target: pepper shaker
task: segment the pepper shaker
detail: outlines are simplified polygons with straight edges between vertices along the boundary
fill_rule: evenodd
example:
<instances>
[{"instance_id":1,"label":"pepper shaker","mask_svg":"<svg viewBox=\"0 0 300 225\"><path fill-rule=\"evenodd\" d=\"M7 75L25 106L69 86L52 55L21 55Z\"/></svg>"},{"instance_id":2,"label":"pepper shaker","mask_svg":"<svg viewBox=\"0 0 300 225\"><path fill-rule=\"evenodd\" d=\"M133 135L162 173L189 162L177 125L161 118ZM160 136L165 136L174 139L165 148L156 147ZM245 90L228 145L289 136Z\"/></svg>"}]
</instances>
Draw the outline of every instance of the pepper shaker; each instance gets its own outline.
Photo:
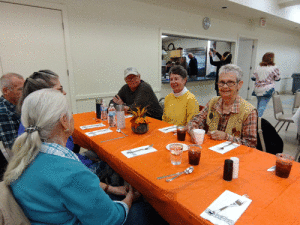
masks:
<instances>
[{"instance_id":1,"label":"pepper shaker","mask_svg":"<svg viewBox=\"0 0 300 225\"><path fill-rule=\"evenodd\" d=\"M233 161L230 159L226 159L224 164L224 168L223 179L227 181L231 181L232 180L233 170Z\"/></svg>"},{"instance_id":2,"label":"pepper shaker","mask_svg":"<svg viewBox=\"0 0 300 225\"><path fill-rule=\"evenodd\" d=\"M102 98L97 98L96 101L96 118L99 119L101 118L101 111L103 100Z\"/></svg>"}]
</instances>

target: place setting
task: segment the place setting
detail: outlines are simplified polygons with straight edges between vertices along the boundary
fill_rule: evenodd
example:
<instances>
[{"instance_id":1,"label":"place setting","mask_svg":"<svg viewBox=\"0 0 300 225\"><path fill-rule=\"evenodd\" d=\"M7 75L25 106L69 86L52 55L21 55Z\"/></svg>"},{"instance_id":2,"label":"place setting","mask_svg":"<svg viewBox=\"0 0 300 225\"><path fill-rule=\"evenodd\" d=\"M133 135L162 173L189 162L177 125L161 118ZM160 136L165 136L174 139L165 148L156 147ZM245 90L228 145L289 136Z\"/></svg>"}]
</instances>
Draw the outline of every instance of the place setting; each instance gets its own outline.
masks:
<instances>
[{"instance_id":1,"label":"place setting","mask_svg":"<svg viewBox=\"0 0 300 225\"><path fill-rule=\"evenodd\" d=\"M135 148L129 150L125 150L121 152L124 155L128 158L132 158L138 156L150 153L155 152L158 150L153 147L153 144L149 145L148 145Z\"/></svg>"},{"instance_id":2,"label":"place setting","mask_svg":"<svg viewBox=\"0 0 300 225\"><path fill-rule=\"evenodd\" d=\"M236 222L240 217L246 210L251 203L252 201L246 194L241 196L228 190L225 190L205 211L200 214L201 217L208 220L214 224L221 225L232 225L236 223Z\"/></svg>"}]
</instances>

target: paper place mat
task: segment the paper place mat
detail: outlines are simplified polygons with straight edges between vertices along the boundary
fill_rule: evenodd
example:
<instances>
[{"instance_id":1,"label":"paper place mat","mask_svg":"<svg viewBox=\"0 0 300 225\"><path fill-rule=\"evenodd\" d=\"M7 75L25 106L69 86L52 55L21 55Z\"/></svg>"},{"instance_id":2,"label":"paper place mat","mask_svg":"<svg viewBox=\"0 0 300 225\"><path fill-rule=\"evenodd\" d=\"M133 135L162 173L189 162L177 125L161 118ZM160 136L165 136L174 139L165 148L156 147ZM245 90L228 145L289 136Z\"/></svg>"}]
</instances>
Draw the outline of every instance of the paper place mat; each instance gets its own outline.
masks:
<instances>
[{"instance_id":1,"label":"paper place mat","mask_svg":"<svg viewBox=\"0 0 300 225\"><path fill-rule=\"evenodd\" d=\"M176 131L177 130L177 126L175 125L173 126L171 126L159 129L159 131L164 132L162 133L167 133Z\"/></svg>"},{"instance_id":2,"label":"paper place mat","mask_svg":"<svg viewBox=\"0 0 300 225\"><path fill-rule=\"evenodd\" d=\"M237 194L230 191L226 190L200 215L203 218L208 220L214 224L222 225L235 224L235 223L240 217L248 207L251 204L252 200L244 196L241 196ZM235 206L229 207L225 209L222 211L218 211L221 207L227 206L235 202L236 200L240 200L243 204L239 206Z\"/></svg>"},{"instance_id":3,"label":"paper place mat","mask_svg":"<svg viewBox=\"0 0 300 225\"><path fill-rule=\"evenodd\" d=\"M225 145L227 145L232 142L228 141L225 141L227 142L224 142L220 144L210 147L209 149L219 153L222 154L223 154L232 150L238 147L239 145L240 147L240 145L236 143L232 143L231 145L227 146ZM226 146L224 149L220 149L224 146Z\"/></svg>"},{"instance_id":4,"label":"paper place mat","mask_svg":"<svg viewBox=\"0 0 300 225\"><path fill-rule=\"evenodd\" d=\"M129 118L134 116L133 115L126 115L125 118Z\"/></svg>"},{"instance_id":5,"label":"paper place mat","mask_svg":"<svg viewBox=\"0 0 300 225\"><path fill-rule=\"evenodd\" d=\"M106 126L102 123L98 123L100 124L95 124L82 126L79 127L83 130L95 128L99 127L103 127Z\"/></svg>"},{"instance_id":6,"label":"paper place mat","mask_svg":"<svg viewBox=\"0 0 300 225\"><path fill-rule=\"evenodd\" d=\"M147 146L144 146L128 150L122 151L122 155L123 154L128 158L136 157L137 156L146 154L157 151L156 149L152 147L147 149L148 150L141 150L133 153L129 153L127 152L134 151L141 149L145 149L150 145L145 145Z\"/></svg>"},{"instance_id":7,"label":"paper place mat","mask_svg":"<svg viewBox=\"0 0 300 225\"><path fill-rule=\"evenodd\" d=\"M86 135L90 137L99 135L107 133L114 132L112 130L108 129L100 129L102 130L98 130L90 132L85 133Z\"/></svg>"}]
</instances>

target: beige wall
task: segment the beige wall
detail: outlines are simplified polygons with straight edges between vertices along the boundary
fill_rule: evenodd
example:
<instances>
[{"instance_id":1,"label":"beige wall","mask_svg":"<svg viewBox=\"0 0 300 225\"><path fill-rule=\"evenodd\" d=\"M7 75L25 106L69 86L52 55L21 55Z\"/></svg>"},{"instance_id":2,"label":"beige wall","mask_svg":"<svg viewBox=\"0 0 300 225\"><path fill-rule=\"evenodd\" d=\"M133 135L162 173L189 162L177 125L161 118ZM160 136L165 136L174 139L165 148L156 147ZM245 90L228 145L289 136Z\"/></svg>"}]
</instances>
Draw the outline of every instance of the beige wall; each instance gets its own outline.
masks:
<instances>
[{"instance_id":1,"label":"beige wall","mask_svg":"<svg viewBox=\"0 0 300 225\"><path fill-rule=\"evenodd\" d=\"M95 97L102 97L108 100L112 98L124 83L123 72L126 67L132 66L137 67L143 79L151 84L156 93L160 98L161 84L160 80L161 52L161 33L166 33L203 38L236 42L237 46L235 50L237 54L238 36L250 37L258 40L256 64L258 64L263 54L268 51L274 51L276 62L280 69L284 78L281 82L281 90L290 89L291 83L290 75L294 72L299 72L300 64L300 39L298 33L275 27L268 26L264 29L256 25L249 25L247 20L242 18L218 13L206 9L200 10L198 15L156 6L130 0L59 0L54 3L47 1L48 6L59 2L63 3L63 11L67 24L69 49L68 53L70 58L69 65L71 76L74 81L71 85L76 103L76 112L82 112L95 110ZM202 21L205 16L210 16L212 25L209 30L203 30ZM198 91L204 92L199 85ZM35 1L37 4L42 1Z\"/></svg>"}]
</instances>

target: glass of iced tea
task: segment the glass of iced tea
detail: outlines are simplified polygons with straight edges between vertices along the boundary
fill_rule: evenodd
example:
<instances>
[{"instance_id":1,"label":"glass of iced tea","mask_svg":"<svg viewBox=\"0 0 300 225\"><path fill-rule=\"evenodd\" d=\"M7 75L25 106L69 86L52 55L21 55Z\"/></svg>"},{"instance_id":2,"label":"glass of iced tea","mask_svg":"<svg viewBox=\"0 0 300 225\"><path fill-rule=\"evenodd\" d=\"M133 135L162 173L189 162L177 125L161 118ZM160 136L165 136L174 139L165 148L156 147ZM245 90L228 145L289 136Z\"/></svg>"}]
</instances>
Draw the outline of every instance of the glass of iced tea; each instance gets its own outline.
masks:
<instances>
[{"instance_id":1,"label":"glass of iced tea","mask_svg":"<svg viewBox=\"0 0 300 225\"><path fill-rule=\"evenodd\" d=\"M189 160L189 164L192 165L199 165L201 154L201 148L202 150L201 146L196 144L191 144L193 145L189 145L188 156Z\"/></svg>"},{"instance_id":2,"label":"glass of iced tea","mask_svg":"<svg viewBox=\"0 0 300 225\"><path fill-rule=\"evenodd\" d=\"M184 126L177 126L177 140L180 141L185 141L186 131L186 127Z\"/></svg>"},{"instance_id":3,"label":"glass of iced tea","mask_svg":"<svg viewBox=\"0 0 300 225\"><path fill-rule=\"evenodd\" d=\"M294 161L294 157L290 156L291 155L281 153L277 153L276 156L276 170L275 174L279 177L284 178L288 178L291 170L293 159Z\"/></svg>"}]
</instances>

